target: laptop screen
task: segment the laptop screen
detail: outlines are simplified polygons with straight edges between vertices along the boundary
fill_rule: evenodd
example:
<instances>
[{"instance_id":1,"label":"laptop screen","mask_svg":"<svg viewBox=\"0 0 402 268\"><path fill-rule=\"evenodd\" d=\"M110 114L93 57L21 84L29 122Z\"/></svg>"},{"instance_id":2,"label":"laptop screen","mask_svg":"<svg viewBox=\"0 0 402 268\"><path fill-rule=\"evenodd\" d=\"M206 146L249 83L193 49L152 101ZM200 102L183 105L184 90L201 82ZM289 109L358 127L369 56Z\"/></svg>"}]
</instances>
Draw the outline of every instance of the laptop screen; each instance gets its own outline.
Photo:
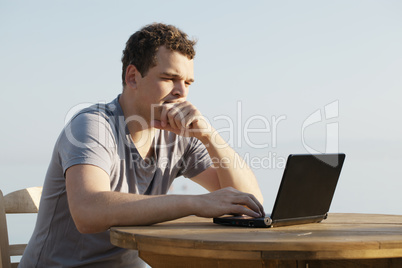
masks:
<instances>
[{"instance_id":1,"label":"laptop screen","mask_svg":"<svg viewBox=\"0 0 402 268\"><path fill-rule=\"evenodd\" d=\"M326 154L322 155L291 155L289 156L273 209L271 217L274 220L286 219L298 217L307 217L324 215L328 212L336 187L345 157L345 154Z\"/></svg>"}]
</instances>

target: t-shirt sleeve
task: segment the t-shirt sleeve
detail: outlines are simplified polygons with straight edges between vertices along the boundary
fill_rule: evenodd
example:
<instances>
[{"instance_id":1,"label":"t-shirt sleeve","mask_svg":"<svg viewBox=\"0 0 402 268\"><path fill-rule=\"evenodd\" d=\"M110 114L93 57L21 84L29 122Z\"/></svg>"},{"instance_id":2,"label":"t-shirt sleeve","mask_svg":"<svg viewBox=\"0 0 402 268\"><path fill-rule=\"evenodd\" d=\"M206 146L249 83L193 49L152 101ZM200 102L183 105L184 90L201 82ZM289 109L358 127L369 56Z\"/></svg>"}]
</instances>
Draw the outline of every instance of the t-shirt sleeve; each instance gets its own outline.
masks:
<instances>
[{"instance_id":1,"label":"t-shirt sleeve","mask_svg":"<svg viewBox=\"0 0 402 268\"><path fill-rule=\"evenodd\" d=\"M112 163L112 157L115 146L115 144L110 125L105 118L99 114L93 113L83 113L74 117L65 127L58 141L58 145L59 155L64 174L69 167L79 164L88 164L96 166L104 170L108 174L110 174Z\"/></svg>"},{"instance_id":2,"label":"t-shirt sleeve","mask_svg":"<svg viewBox=\"0 0 402 268\"><path fill-rule=\"evenodd\" d=\"M199 140L195 138L191 138L186 150L183 156L183 169L179 172L179 176L181 175L187 178L192 178L196 176L205 170L212 165L212 161L206 148Z\"/></svg>"}]
</instances>

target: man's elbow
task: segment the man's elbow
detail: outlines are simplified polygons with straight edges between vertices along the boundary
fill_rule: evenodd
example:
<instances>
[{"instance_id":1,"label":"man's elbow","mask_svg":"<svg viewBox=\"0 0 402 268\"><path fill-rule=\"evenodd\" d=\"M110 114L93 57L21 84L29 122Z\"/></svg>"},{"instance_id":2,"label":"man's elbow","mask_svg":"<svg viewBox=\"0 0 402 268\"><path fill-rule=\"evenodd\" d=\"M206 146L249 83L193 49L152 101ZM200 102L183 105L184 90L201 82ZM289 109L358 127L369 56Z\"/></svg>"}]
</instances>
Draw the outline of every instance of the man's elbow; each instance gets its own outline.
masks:
<instances>
[{"instance_id":1,"label":"man's elbow","mask_svg":"<svg viewBox=\"0 0 402 268\"><path fill-rule=\"evenodd\" d=\"M99 226L95 223L85 222L78 221L74 221L76 227L79 232L83 234L91 234L103 232L107 230L108 228L104 226Z\"/></svg>"},{"instance_id":2,"label":"man's elbow","mask_svg":"<svg viewBox=\"0 0 402 268\"><path fill-rule=\"evenodd\" d=\"M90 213L82 211L81 212L75 211L76 212L71 212L72 217L75 225L78 231L83 234L88 234L99 233L107 230L110 227L105 225L105 221L100 219L92 213Z\"/></svg>"}]
</instances>

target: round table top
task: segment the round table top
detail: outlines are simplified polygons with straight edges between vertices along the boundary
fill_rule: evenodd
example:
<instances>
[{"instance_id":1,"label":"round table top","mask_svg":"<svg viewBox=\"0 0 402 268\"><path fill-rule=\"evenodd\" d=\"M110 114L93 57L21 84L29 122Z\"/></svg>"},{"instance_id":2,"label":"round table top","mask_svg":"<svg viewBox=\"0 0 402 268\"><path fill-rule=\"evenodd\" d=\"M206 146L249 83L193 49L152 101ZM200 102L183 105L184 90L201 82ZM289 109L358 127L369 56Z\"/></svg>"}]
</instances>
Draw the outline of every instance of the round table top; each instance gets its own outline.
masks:
<instances>
[{"instance_id":1,"label":"round table top","mask_svg":"<svg viewBox=\"0 0 402 268\"><path fill-rule=\"evenodd\" d=\"M212 219L200 218L193 216L150 226L111 227L111 240L113 244L121 247L140 250L148 247L170 250L188 252L182 254L198 254L194 252L204 250L210 254L218 256L228 252L255 254L268 258L312 258L317 259L350 258L393 258L402 256L402 216L394 215L362 214L337 214L329 214L328 218L320 223L309 224L272 228L255 228L224 226L212 223Z\"/></svg>"}]
</instances>

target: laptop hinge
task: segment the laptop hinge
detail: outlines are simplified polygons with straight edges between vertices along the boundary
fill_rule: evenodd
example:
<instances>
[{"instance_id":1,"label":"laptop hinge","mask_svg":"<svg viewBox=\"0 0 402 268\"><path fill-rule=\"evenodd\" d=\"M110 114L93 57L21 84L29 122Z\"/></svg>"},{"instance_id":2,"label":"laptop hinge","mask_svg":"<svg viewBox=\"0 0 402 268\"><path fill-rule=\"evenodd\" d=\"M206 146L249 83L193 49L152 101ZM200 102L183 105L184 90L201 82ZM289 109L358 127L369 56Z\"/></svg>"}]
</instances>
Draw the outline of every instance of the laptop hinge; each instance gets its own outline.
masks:
<instances>
[{"instance_id":1,"label":"laptop hinge","mask_svg":"<svg viewBox=\"0 0 402 268\"><path fill-rule=\"evenodd\" d=\"M271 227L275 227L293 225L298 224L317 223L327 218L328 214L327 212L326 214L322 215L315 216L301 217L296 218L280 219L273 219L272 222Z\"/></svg>"}]
</instances>

